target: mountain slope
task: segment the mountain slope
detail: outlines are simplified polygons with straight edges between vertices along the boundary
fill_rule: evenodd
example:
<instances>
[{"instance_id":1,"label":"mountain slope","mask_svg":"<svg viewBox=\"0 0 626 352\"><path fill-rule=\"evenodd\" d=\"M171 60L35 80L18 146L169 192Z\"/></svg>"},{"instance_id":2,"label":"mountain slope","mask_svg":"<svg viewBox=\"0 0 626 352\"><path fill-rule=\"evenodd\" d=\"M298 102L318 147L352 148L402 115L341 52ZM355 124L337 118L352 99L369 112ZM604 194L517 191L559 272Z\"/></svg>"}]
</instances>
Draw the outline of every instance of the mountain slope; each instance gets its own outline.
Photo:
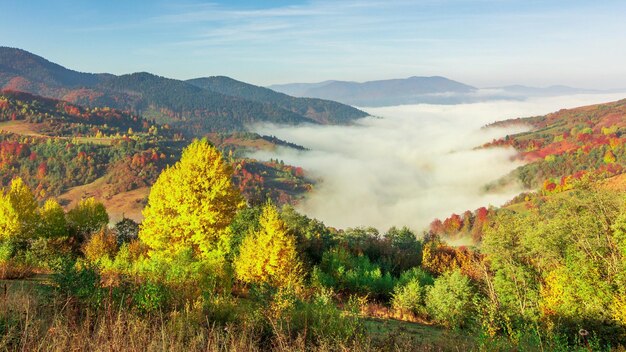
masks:
<instances>
[{"instance_id":1,"label":"mountain slope","mask_svg":"<svg viewBox=\"0 0 626 352\"><path fill-rule=\"evenodd\" d=\"M571 109L565 109L546 115L508 120L495 123L490 126L505 126L515 124L529 125L533 127L531 131L515 134L493 141L485 146L511 146L520 152L519 157L529 163L515 171L515 175L526 188L540 188L543 193L558 192L572 188L574 183L586 174L603 178L623 173L626 168L626 99L614 102L587 106Z\"/></svg>"},{"instance_id":2,"label":"mountain slope","mask_svg":"<svg viewBox=\"0 0 626 352\"><path fill-rule=\"evenodd\" d=\"M244 130L246 125L261 121L285 124L310 123L314 121L270 103L261 103L224 95L203 89L182 81L166 78L146 73L134 73L134 74L112 77L95 86L100 90L116 94L125 100L117 104L138 112L147 117L151 117L162 123L168 123L188 131L219 131Z\"/></svg>"},{"instance_id":3,"label":"mountain slope","mask_svg":"<svg viewBox=\"0 0 626 352\"><path fill-rule=\"evenodd\" d=\"M352 120L365 116L366 113L338 103L312 100L299 100L289 103L289 97L278 98L256 94L249 95L252 99L246 99L246 95L232 95L220 93L232 91L232 83L224 79L217 83L226 84L222 88L214 83L212 91L180 80L170 79L146 73L137 73L119 76L108 74L95 74L73 71L24 50L4 47L0 47L0 89L11 89L63 100L89 107L109 107L136 112L161 123L178 127L193 136L200 136L210 132L228 132L245 130L247 125L262 122L288 124L311 123L348 123Z\"/></svg>"},{"instance_id":4,"label":"mountain slope","mask_svg":"<svg viewBox=\"0 0 626 352\"><path fill-rule=\"evenodd\" d=\"M334 100L353 105L362 106L378 106L417 103L457 103L462 96L476 91L477 88L439 76L433 77L412 77L404 79L394 79L363 82L330 81L310 84L301 83L282 85L273 85L268 88L288 94Z\"/></svg>"},{"instance_id":5,"label":"mountain slope","mask_svg":"<svg viewBox=\"0 0 626 352\"><path fill-rule=\"evenodd\" d=\"M186 82L207 90L226 95L246 99L251 101L271 103L275 104L281 108L309 118L321 123L327 123L344 124L349 122L354 119L367 116L367 114L359 110L333 101L310 98L297 98L262 87L256 86L235 80L231 78L223 76L208 77L193 79Z\"/></svg>"}]
</instances>

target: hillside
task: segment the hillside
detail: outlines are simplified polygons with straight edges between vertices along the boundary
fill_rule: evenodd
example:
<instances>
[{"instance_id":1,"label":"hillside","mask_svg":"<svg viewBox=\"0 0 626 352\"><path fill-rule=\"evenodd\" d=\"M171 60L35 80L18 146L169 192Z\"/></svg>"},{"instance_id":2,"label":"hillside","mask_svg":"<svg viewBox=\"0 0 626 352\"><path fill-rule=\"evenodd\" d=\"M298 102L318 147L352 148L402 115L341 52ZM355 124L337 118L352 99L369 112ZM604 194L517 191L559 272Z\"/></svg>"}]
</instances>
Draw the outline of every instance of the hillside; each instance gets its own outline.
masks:
<instances>
[{"instance_id":1,"label":"hillside","mask_svg":"<svg viewBox=\"0 0 626 352\"><path fill-rule=\"evenodd\" d=\"M22 92L0 91L0 185L6 186L14 176L20 176L35 190L39 199L51 196L59 196L70 206L82 197L92 195L96 196L107 204L120 204L124 199L133 201L119 210L136 219L140 218L140 213L147 190L155 181L162 169L179 158L181 151L190 141L178 130L124 111L108 108L87 108L56 99L45 98ZM302 169L276 161L262 162L244 157L247 152L262 149L274 149L279 146L298 149L302 147L267 136L250 133L214 133L207 136L222 151L234 170L233 181L251 204L262 203L271 197L277 204L294 203L312 188L312 182L305 177Z\"/></svg>"},{"instance_id":2,"label":"hillside","mask_svg":"<svg viewBox=\"0 0 626 352\"><path fill-rule=\"evenodd\" d=\"M623 194L626 190L626 99L614 102L561 110L545 115L507 120L495 123L485 127L500 127L518 124L528 125L532 127L530 131L503 137L486 144L482 147L514 147L518 152L517 158L526 163L506 177L487 187L501 187L513 183L521 183L528 191L517 196L501 208L480 208L473 211L468 210L461 214L452 214L444 220L435 219L430 226L430 233L457 241L470 238L474 244L481 242L485 228L501 212L527 213L549 201L558 202L572 195L573 191L582 188L594 187L617 194Z\"/></svg>"},{"instance_id":3,"label":"hillside","mask_svg":"<svg viewBox=\"0 0 626 352\"><path fill-rule=\"evenodd\" d=\"M380 106L421 103L431 103L444 104L464 102L468 99L467 94L474 92L477 88L439 76L429 77L419 77L415 76L404 79L394 79L363 82L331 81L309 84L301 83L269 86L268 88L291 95L334 100L351 105L362 106Z\"/></svg>"},{"instance_id":4,"label":"hillside","mask_svg":"<svg viewBox=\"0 0 626 352\"><path fill-rule=\"evenodd\" d=\"M622 173L626 164L626 99L615 102L561 110L547 115L509 120L496 123L491 126L504 126L514 124L523 124L533 126L531 131L508 136L491 142L486 146L511 146L518 150L520 158L529 163L515 171L515 175L527 188L541 188L543 192L557 192L569 188L571 183L589 173L608 176Z\"/></svg>"},{"instance_id":5,"label":"hillside","mask_svg":"<svg viewBox=\"0 0 626 352\"><path fill-rule=\"evenodd\" d=\"M362 111L338 103L315 100L292 100L286 97L258 94L227 94L233 91L231 81L224 79L213 83L210 90L198 86L201 81L196 81L196 85L182 81L158 76L148 73L137 73L119 76L108 74L82 73L68 69L26 51L14 48L0 47L0 88L25 92L66 101L88 107L108 107L124 110L128 110L163 124L179 127L189 136L200 136L204 133L242 131L250 124L264 122L287 124L312 123L348 123L353 120L368 115ZM237 83L243 86L250 86L241 82Z\"/></svg>"},{"instance_id":6,"label":"hillside","mask_svg":"<svg viewBox=\"0 0 626 352\"><path fill-rule=\"evenodd\" d=\"M276 105L281 108L324 124L345 124L357 118L361 118L367 116L367 114L354 108L338 103L334 101L310 98L297 98L281 93L276 92L270 89L253 85L238 81L228 77L220 76L215 76L188 80L187 82L204 89L225 95L262 103L271 103Z\"/></svg>"}]
</instances>

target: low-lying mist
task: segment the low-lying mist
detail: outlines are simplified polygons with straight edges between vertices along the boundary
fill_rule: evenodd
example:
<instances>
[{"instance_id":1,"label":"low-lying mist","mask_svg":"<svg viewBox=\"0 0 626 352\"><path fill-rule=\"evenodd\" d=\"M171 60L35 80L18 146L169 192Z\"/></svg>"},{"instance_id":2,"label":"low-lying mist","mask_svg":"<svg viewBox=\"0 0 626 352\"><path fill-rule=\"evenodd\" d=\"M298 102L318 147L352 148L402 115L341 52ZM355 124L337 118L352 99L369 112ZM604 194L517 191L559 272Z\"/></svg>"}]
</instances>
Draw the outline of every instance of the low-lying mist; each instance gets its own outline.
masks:
<instances>
[{"instance_id":1,"label":"low-lying mist","mask_svg":"<svg viewBox=\"0 0 626 352\"><path fill-rule=\"evenodd\" d=\"M500 178L522 164L512 159L516 152L511 149L474 149L484 143L503 136L523 131L529 127L519 126L508 128L481 128L486 124L504 119L544 114L561 109L608 101L617 100L619 96L578 95L570 96L532 99L527 101L506 101L453 105L411 105L365 109L374 116L362 119L352 126L304 126L292 127L269 125L255 126L257 132L277 137L307 147L310 151L297 151L285 148L272 152L257 152L250 156L263 160L278 158L290 164L304 167L308 174L319 181L314 190L297 208L309 216L320 219L327 225L339 227L373 226L383 231L392 226L408 226L417 231L424 230L434 218L444 218L451 214L490 205L499 206L522 191L518 185L492 192L484 192L485 185Z\"/></svg>"}]
</instances>

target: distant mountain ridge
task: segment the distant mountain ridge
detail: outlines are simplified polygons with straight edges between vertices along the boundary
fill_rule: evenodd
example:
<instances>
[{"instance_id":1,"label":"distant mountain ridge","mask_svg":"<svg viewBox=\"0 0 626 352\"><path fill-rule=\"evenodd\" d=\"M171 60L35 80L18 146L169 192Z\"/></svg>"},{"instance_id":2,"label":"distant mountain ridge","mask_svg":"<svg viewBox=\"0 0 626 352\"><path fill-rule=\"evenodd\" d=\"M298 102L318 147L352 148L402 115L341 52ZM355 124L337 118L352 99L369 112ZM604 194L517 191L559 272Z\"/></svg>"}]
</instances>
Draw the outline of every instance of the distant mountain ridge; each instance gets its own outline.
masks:
<instances>
[{"instance_id":1,"label":"distant mountain ridge","mask_svg":"<svg viewBox=\"0 0 626 352\"><path fill-rule=\"evenodd\" d=\"M452 99L456 96L465 95L475 92L478 88L439 76L425 77L414 76L404 79L394 79L363 82L331 81L310 84L300 83L270 86L269 88L287 94L304 97L312 97L339 101L347 104L359 106L380 106L419 103L455 103L460 101Z\"/></svg>"},{"instance_id":2,"label":"distant mountain ridge","mask_svg":"<svg viewBox=\"0 0 626 352\"><path fill-rule=\"evenodd\" d=\"M201 79L190 82L167 78L144 72L122 75L84 73L68 69L29 52L17 48L0 47L0 88L21 91L92 107L104 106L137 112L160 123L177 127L192 135L200 135L210 132L244 131L248 125L263 122L286 124L315 123L339 123L346 124L356 119L366 117L367 113L346 105L328 101L278 96L279 93L252 93L254 86L231 79L214 80L210 85ZM257 86L256 91L265 89Z\"/></svg>"},{"instance_id":3,"label":"distant mountain ridge","mask_svg":"<svg viewBox=\"0 0 626 352\"><path fill-rule=\"evenodd\" d=\"M626 91L624 90L615 90L605 91L570 87L561 85L555 85L543 88L518 85L512 85L499 87L479 88L439 76L427 77L414 76L404 79L395 79L361 82L363 83L331 80L317 83L296 83L273 85L268 88L291 95L301 97L313 97L333 100L356 106L370 107L425 103L430 104L455 104L499 100L522 100L534 97L566 95L571 94L593 94Z\"/></svg>"}]
</instances>

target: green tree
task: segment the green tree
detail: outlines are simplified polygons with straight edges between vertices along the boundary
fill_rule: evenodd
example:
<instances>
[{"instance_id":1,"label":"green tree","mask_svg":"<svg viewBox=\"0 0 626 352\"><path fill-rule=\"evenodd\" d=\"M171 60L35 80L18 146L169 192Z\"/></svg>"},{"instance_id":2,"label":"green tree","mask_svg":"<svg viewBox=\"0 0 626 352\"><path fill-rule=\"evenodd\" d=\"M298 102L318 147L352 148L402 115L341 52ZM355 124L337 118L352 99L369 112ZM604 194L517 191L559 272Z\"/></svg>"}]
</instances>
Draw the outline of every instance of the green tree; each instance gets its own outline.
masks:
<instances>
[{"instance_id":1,"label":"green tree","mask_svg":"<svg viewBox=\"0 0 626 352\"><path fill-rule=\"evenodd\" d=\"M451 272L448 272L436 279L432 288L427 291L426 298L426 307L430 315L437 321L449 327L458 328L466 325L472 315L472 302L474 297L474 293L470 283L470 280L457 269Z\"/></svg>"},{"instance_id":2,"label":"green tree","mask_svg":"<svg viewBox=\"0 0 626 352\"><path fill-rule=\"evenodd\" d=\"M39 210L40 217L41 221L39 231L40 236L46 238L58 238L67 236L68 232L68 226L64 211L57 201L51 198L49 198Z\"/></svg>"},{"instance_id":3,"label":"green tree","mask_svg":"<svg viewBox=\"0 0 626 352\"><path fill-rule=\"evenodd\" d=\"M70 228L74 233L75 235L83 237L85 239L94 233L100 230L109 223L109 217L103 204L91 197L82 200L72 209L67 214L67 220Z\"/></svg>"}]
</instances>

